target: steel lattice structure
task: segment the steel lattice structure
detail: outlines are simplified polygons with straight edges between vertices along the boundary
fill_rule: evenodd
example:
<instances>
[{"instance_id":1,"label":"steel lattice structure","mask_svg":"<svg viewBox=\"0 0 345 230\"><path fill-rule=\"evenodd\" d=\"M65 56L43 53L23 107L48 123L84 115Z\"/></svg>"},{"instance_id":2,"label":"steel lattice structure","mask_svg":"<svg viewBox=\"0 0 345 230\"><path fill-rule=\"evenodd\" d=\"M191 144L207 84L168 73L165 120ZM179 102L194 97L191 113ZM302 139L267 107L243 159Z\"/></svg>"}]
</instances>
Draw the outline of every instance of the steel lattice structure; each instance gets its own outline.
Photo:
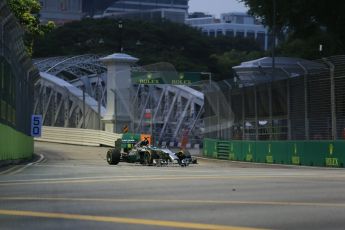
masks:
<instances>
[{"instance_id":1,"label":"steel lattice structure","mask_svg":"<svg viewBox=\"0 0 345 230\"><path fill-rule=\"evenodd\" d=\"M106 77L107 71L106 67L99 60L100 56L94 55L82 55L70 57L56 57L44 59L38 59L34 62L41 72L41 79L36 83L35 108L35 113L42 113L44 118L44 124L49 126L82 127L94 129L98 129L100 124L99 119L104 115L107 102L107 94L106 89L107 81ZM130 130L134 132L150 132L154 135L155 139L165 143L174 142L179 142L181 137L187 133L189 134L190 142L195 143L201 142L203 127L203 123L201 119L204 111L204 98L202 93L192 88L185 86L161 85L134 85L130 90L132 100L126 109L129 113L132 121ZM148 124L144 116L146 110L152 111L152 117L148 128ZM120 91L116 92L118 100L122 100ZM83 101L83 89L85 92L85 104Z\"/></svg>"}]
</instances>

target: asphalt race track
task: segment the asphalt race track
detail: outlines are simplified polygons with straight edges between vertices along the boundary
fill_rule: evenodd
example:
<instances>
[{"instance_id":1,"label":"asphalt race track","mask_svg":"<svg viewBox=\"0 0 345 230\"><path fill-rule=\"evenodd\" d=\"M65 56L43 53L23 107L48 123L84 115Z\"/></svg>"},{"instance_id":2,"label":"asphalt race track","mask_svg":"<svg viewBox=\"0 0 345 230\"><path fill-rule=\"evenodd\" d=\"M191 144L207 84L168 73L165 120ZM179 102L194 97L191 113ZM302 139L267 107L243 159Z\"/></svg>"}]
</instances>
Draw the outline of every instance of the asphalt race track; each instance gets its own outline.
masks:
<instances>
[{"instance_id":1,"label":"asphalt race track","mask_svg":"<svg viewBox=\"0 0 345 230\"><path fill-rule=\"evenodd\" d=\"M34 163L0 168L0 229L103 229L246 229L345 229L345 170L320 168L251 164L199 159L199 164L184 168L176 166L164 167L143 166L136 164L121 163L116 166L107 165L105 158L106 148L85 147L36 142L36 153L44 157Z\"/></svg>"}]
</instances>

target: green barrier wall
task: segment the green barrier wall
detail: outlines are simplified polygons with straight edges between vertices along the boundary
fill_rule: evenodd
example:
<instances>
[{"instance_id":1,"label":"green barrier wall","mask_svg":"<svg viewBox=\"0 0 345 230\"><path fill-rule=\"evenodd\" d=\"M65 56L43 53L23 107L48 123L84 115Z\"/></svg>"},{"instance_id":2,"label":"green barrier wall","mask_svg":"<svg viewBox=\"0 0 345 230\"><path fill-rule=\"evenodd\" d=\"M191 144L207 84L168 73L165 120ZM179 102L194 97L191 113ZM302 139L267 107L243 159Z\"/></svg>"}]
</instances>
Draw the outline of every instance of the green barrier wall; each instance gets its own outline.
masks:
<instances>
[{"instance_id":1,"label":"green barrier wall","mask_svg":"<svg viewBox=\"0 0 345 230\"><path fill-rule=\"evenodd\" d=\"M218 158L217 154L217 150L216 148L217 142L212 139L204 139L203 150L203 155L207 157L209 157Z\"/></svg>"},{"instance_id":2,"label":"green barrier wall","mask_svg":"<svg viewBox=\"0 0 345 230\"><path fill-rule=\"evenodd\" d=\"M25 135L20 132L17 131L12 128L2 124L0 124L0 161L14 160L31 158L34 151L34 145L33 138Z\"/></svg>"},{"instance_id":3,"label":"green barrier wall","mask_svg":"<svg viewBox=\"0 0 345 230\"><path fill-rule=\"evenodd\" d=\"M205 157L210 157L220 159L225 159L238 161L257 162L262 163L281 164L315 166L338 167L344 167L345 157L345 141L229 141L210 139L205 139L203 153Z\"/></svg>"}]
</instances>

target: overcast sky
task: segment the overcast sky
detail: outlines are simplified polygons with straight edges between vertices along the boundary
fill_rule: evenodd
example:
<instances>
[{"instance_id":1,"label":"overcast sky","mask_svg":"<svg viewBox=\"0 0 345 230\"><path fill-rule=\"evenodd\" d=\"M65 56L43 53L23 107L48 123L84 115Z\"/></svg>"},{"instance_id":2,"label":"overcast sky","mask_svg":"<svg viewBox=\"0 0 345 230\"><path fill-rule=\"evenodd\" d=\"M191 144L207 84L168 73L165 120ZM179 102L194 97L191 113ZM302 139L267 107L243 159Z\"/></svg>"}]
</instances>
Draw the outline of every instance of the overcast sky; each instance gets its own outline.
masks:
<instances>
[{"instance_id":1,"label":"overcast sky","mask_svg":"<svg viewBox=\"0 0 345 230\"><path fill-rule=\"evenodd\" d=\"M246 12L247 10L243 3L239 3L237 0L189 0L189 12L203 12L208 13L217 17L219 17L221 13L236 12Z\"/></svg>"}]
</instances>

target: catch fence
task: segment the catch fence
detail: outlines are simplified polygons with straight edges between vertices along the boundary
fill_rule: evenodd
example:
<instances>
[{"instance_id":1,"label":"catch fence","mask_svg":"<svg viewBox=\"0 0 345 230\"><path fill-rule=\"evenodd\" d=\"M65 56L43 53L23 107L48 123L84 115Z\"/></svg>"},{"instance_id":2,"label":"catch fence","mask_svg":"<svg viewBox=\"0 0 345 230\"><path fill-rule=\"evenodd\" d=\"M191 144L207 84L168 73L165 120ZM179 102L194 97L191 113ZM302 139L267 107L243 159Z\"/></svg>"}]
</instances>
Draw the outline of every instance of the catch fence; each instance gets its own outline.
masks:
<instances>
[{"instance_id":1,"label":"catch fence","mask_svg":"<svg viewBox=\"0 0 345 230\"><path fill-rule=\"evenodd\" d=\"M345 140L345 56L341 55L321 59L314 61L309 61L301 59L285 58L276 58L273 66L271 58L264 58L244 63L234 68L236 75L234 79L218 82L213 82L208 88L205 93L205 137L226 140Z\"/></svg>"}]
</instances>

